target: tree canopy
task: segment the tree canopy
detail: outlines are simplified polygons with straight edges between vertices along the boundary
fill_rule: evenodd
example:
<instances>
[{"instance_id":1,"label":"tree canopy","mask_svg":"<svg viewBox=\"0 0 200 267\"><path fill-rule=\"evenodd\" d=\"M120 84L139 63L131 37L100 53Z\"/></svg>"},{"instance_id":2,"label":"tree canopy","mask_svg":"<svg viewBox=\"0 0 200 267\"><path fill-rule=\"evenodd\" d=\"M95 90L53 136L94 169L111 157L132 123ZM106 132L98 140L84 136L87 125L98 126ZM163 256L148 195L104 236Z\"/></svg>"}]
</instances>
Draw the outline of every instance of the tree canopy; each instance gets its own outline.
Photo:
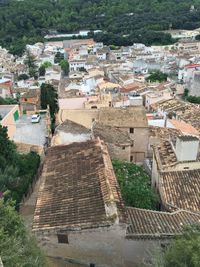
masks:
<instances>
[{"instance_id":1,"label":"tree canopy","mask_svg":"<svg viewBox=\"0 0 200 267\"><path fill-rule=\"evenodd\" d=\"M199 104L200 104L200 97L198 96L199 97L195 96L187 96L186 99L187 101L192 103Z\"/></svg>"},{"instance_id":2,"label":"tree canopy","mask_svg":"<svg viewBox=\"0 0 200 267\"><path fill-rule=\"evenodd\" d=\"M36 60L32 54L27 50L26 53L26 59L24 61L25 65L27 66L29 71L29 75L30 77L34 77L36 80L37 76L37 69Z\"/></svg>"},{"instance_id":3,"label":"tree canopy","mask_svg":"<svg viewBox=\"0 0 200 267\"><path fill-rule=\"evenodd\" d=\"M114 170L120 186L123 199L124 199L126 205L135 207L139 208L150 209L156 209L157 200L157 196L151 187L150 179L149 175L145 172L143 168L136 165L132 163L125 162L121 162L114 159L113 164Z\"/></svg>"},{"instance_id":4,"label":"tree canopy","mask_svg":"<svg viewBox=\"0 0 200 267\"><path fill-rule=\"evenodd\" d=\"M51 119L51 127L52 133L54 132L55 124L55 116L58 111L58 104L57 99L58 101L58 95L55 89L51 84L47 84L43 83L41 86L41 94L40 98L41 102L41 108L46 110L48 105L49 107Z\"/></svg>"},{"instance_id":5,"label":"tree canopy","mask_svg":"<svg viewBox=\"0 0 200 267\"><path fill-rule=\"evenodd\" d=\"M47 267L45 258L37 246L35 239L28 234L23 223L21 219L15 210L12 203L6 203L0 198L0 219L1 217L0 224L0 254L4 267L20 267L24 266L31 267Z\"/></svg>"},{"instance_id":6,"label":"tree canopy","mask_svg":"<svg viewBox=\"0 0 200 267\"><path fill-rule=\"evenodd\" d=\"M61 68L65 75L68 75L69 71L69 62L67 60L63 59L64 60L61 60L59 64L61 67Z\"/></svg>"},{"instance_id":7,"label":"tree canopy","mask_svg":"<svg viewBox=\"0 0 200 267\"><path fill-rule=\"evenodd\" d=\"M167 74L157 70L158 71L155 71L151 73L150 74L147 78L147 81L154 82L162 82L167 81L168 74L167 76Z\"/></svg>"},{"instance_id":8,"label":"tree canopy","mask_svg":"<svg viewBox=\"0 0 200 267\"><path fill-rule=\"evenodd\" d=\"M170 35L160 31L174 29L192 29L200 27L200 0L122 0L93 0L72 0L68 1L64 0L52 0L34 1L30 0L22 1L11 1L1 0L0 17L0 45L8 48L11 53L20 55L23 51L27 43L31 44L39 41L43 41L45 35L53 30L62 33L69 33L76 32L83 29L96 30L103 30L94 38L103 41L107 44L124 45L132 44L134 42L142 42L148 45L153 44L168 44L173 42ZM191 5L194 5L194 10L191 10Z\"/></svg>"},{"instance_id":9,"label":"tree canopy","mask_svg":"<svg viewBox=\"0 0 200 267\"><path fill-rule=\"evenodd\" d=\"M11 199L15 201L16 208L18 208L20 203L23 196L26 192L36 173L39 166L40 161L40 157L36 153L32 152L25 154L20 154L17 152L15 144L8 138L7 132L7 128L0 125L0 146L1 150L0 157L0 192L3 193L6 199Z\"/></svg>"},{"instance_id":10,"label":"tree canopy","mask_svg":"<svg viewBox=\"0 0 200 267\"><path fill-rule=\"evenodd\" d=\"M152 258L152 263L146 266L157 267L200 267L200 226L198 225L191 225L193 226L188 226L184 229L183 234L179 236L167 247L162 251L158 250L155 254Z\"/></svg>"}]
</instances>

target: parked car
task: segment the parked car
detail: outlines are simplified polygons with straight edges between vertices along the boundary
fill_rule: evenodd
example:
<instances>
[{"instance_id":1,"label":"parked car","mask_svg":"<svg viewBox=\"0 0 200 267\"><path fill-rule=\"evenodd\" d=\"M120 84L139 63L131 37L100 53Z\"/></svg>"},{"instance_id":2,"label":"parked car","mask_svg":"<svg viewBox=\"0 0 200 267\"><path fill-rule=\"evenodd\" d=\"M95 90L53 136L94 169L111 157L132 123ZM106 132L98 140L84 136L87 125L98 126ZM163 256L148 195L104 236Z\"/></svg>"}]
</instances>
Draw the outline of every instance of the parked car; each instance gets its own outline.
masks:
<instances>
[{"instance_id":1,"label":"parked car","mask_svg":"<svg viewBox=\"0 0 200 267\"><path fill-rule=\"evenodd\" d=\"M42 117L38 114L34 114L36 115L32 115L31 120L32 123L39 123L41 118Z\"/></svg>"}]
</instances>

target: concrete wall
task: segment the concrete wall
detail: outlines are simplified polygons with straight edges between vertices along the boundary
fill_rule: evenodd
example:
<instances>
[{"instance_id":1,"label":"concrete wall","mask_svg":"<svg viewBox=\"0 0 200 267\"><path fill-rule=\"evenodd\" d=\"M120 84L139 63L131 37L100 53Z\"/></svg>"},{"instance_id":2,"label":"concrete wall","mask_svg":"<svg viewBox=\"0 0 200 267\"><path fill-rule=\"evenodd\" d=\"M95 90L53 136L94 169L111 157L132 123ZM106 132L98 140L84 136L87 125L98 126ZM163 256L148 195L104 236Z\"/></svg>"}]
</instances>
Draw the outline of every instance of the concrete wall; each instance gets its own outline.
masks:
<instances>
[{"instance_id":1,"label":"concrete wall","mask_svg":"<svg viewBox=\"0 0 200 267\"><path fill-rule=\"evenodd\" d=\"M64 244L58 243L57 233L50 230L42 233L35 233L40 245L48 256L68 258L75 259L82 262L89 263L94 263L98 266L111 267L119 267L123 266L124 259L122 253L122 244L124 240L125 232L125 225L121 227L117 225L107 228L99 228L91 230L85 230L72 232L68 232L68 238L69 244Z\"/></svg>"},{"instance_id":2,"label":"concrete wall","mask_svg":"<svg viewBox=\"0 0 200 267\"><path fill-rule=\"evenodd\" d=\"M60 110L61 109L80 109L84 108L84 102L88 101L87 100L87 97L77 97L75 98L63 98L58 100Z\"/></svg>"},{"instance_id":3,"label":"concrete wall","mask_svg":"<svg viewBox=\"0 0 200 267\"><path fill-rule=\"evenodd\" d=\"M54 135L51 141L51 145L53 146L65 144L69 144L75 142L83 142L91 139L90 134L75 134L67 133L60 131L58 131L56 135Z\"/></svg>"},{"instance_id":4,"label":"concrete wall","mask_svg":"<svg viewBox=\"0 0 200 267\"><path fill-rule=\"evenodd\" d=\"M179 138L177 138L176 141L176 146L175 151L177 158L178 161L196 161L197 159L199 148L199 142L198 138L196 141L183 141Z\"/></svg>"},{"instance_id":5,"label":"concrete wall","mask_svg":"<svg viewBox=\"0 0 200 267\"><path fill-rule=\"evenodd\" d=\"M60 110L58 114L58 117L59 123L65 122L63 121L68 120L74 121L74 122L82 125L89 129L91 128L92 124L92 123L96 118L97 120L98 115L98 111L97 109L85 110L76 109L72 110Z\"/></svg>"}]
</instances>

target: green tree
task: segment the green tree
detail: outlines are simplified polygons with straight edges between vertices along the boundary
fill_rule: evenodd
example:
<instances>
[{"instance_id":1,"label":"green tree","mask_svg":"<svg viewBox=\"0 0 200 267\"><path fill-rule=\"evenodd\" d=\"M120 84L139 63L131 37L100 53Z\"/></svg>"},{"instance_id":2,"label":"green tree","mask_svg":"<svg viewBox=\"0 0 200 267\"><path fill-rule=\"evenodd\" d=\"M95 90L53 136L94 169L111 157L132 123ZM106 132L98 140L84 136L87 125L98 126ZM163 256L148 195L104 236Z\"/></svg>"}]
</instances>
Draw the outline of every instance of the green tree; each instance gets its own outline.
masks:
<instances>
[{"instance_id":1,"label":"green tree","mask_svg":"<svg viewBox=\"0 0 200 267\"><path fill-rule=\"evenodd\" d=\"M28 234L23 223L21 219L14 209L14 206L4 202L3 200L0 200L0 244L1 258L3 263L5 267L20 267L24 266L37 267L43 267L47 266L45 258L39 248L37 247L35 239Z\"/></svg>"},{"instance_id":2,"label":"green tree","mask_svg":"<svg viewBox=\"0 0 200 267\"><path fill-rule=\"evenodd\" d=\"M113 164L114 170L119 183L123 199L124 199L126 205L135 207L139 208L150 209L156 209L157 200L157 196L151 187L150 179L149 175L145 172L143 168L136 165L132 163L125 162L121 162L114 159Z\"/></svg>"},{"instance_id":3,"label":"green tree","mask_svg":"<svg viewBox=\"0 0 200 267\"><path fill-rule=\"evenodd\" d=\"M0 97L0 105L7 105L14 104L18 104L18 99L15 99L11 97L8 97L4 98Z\"/></svg>"},{"instance_id":4,"label":"green tree","mask_svg":"<svg viewBox=\"0 0 200 267\"><path fill-rule=\"evenodd\" d=\"M154 71L156 72L152 72L147 78L147 81L154 82L162 82L167 81L168 74L167 76L167 74L160 71Z\"/></svg>"},{"instance_id":5,"label":"green tree","mask_svg":"<svg viewBox=\"0 0 200 267\"><path fill-rule=\"evenodd\" d=\"M61 67L61 68L66 76L67 74L68 76L69 70L69 62L68 61L63 59L64 60L61 60L59 64Z\"/></svg>"},{"instance_id":6,"label":"green tree","mask_svg":"<svg viewBox=\"0 0 200 267\"><path fill-rule=\"evenodd\" d=\"M46 72L46 69L52 66L51 62L46 61L40 66L39 71L39 76L44 76Z\"/></svg>"},{"instance_id":7,"label":"green tree","mask_svg":"<svg viewBox=\"0 0 200 267\"><path fill-rule=\"evenodd\" d=\"M24 80L30 79L28 78L30 77L26 74L20 74L17 79L19 80L17 81Z\"/></svg>"},{"instance_id":8,"label":"green tree","mask_svg":"<svg viewBox=\"0 0 200 267\"><path fill-rule=\"evenodd\" d=\"M156 267L200 267L200 225L195 225L191 226L187 226L183 231L183 234L179 236L163 251L159 251L159 250L153 255L152 262L149 266Z\"/></svg>"},{"instance_id":9,"label":"green tree","mask_svg":"<svg viewBox=\"0 0 200 267\"><path fill-rule=\"evenodd\" d=\"M45 67L45 69L46 69L52 66L52 63L48 61L46 61L41 65Z\"/></svg>"},{"instance_id":10,"label":"green tree","mask_svg":"<svg viewBox=\"0 0 200 267\"><path fill-rule=\"evenodd\" d=\"M13 199L15 202L16 208L18 208L20 203L23 196L27 191L30 184L31 184L39 166L40 160L40 156L33 152L26 154L22 154L22 155L17 152L15 144L8 138L7 132L7 128L0 125L0 146L1 150L0 157L0 191L6 195L6 199Z\"/></svg>"},{"instance_id":11,"label":"green tree","mask_svg":"<svg viewBox=\"0 0 200 267\"><path fill-rule=\"evenodd\" d=\"M48 104L49 105L50 111L50 113L52 116L56 114L54 113L57 113L58 109L58 105L57 98L58 100L58 95L55 89L51 84L47 84L43 83L41 86L41 108L43 109L47 109Z\"/></svg>"},{"instance_id":12,"label":"green tree","mask_svg":"<svg viewBox=\"0 0 200 267\"><path fill-rule=\"evenodd\" d=\"M195 104L200 104L200 97L194 96L189 96L185 99L187 99L187 101Z\"/></svg>"},{"instance_id":13,"label":"green tree","mask_svg":"<svg viewBox=\"0 0 200 267\"><path fill-rule=\"evenodd\" d=\"M43 83L41 86L41 108L43 109L47 109L48 104L49 105L51 120L51 126L52 132L54 132L55 124L55 115L58 111L58 95L55 89L52 85Z\"/></svg>"},{"instance_id":14,"label":"green tree","mask_svg":"<svg viewBox=\"0 0 200 267\"><path fill-rule=\"evenodd\" d=\"M8 127L2 127L0 124L0 151L1 149L0 156L0 169L3 170L5 169L7 165L10 165L14 163L16 159L16 147L14 143L8 139L7 128Z\"/></svg>"},{"instance_id":15,"label":"green tree","mask_svg":"<svg viewBox=\"0 0 200 267\"><path fill-rule=\"evenodd\" d=\"M34 77L36 80L38 72L37 69L36 60L33 55L28 51L30 50L27 50L26 54L26 58L24 62L27 67L28 67L29 71L29 75L30 77Z\"/></svg>"},{"instance_id":16,"label":"green tree","mask_svg":"<svg viewBox=\"0 0 200 267\"><path fill-rule=\"evenodd\" d=\"M42 64L39 68L39 76L45 76L46 70L45 66L43 65Z\"/></svg>"},{"instance_id":17,"label":"green tree","mask_svg":"<svg viewBox=\"0 0 200 267\"><path fill-rule=\"evenodd\" d=\"M58 63L59 64L64 58L64 54L60 52L58 52L55 54L54 63Z\"/></svg>"}]
</instances>

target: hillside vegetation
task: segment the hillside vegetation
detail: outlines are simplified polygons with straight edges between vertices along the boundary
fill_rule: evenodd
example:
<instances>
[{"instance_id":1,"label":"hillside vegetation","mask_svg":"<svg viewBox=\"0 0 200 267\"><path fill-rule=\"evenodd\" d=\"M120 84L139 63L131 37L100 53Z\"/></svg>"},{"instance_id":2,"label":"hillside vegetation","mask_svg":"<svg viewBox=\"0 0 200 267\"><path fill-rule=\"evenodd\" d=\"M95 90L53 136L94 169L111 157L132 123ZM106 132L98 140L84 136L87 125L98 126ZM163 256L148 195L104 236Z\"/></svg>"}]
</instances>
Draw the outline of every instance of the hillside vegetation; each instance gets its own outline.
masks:
<instances>
[{"instance_id":1,"label":"hillside vegetation","mask_svg":"<svg viewBox=\"0 0 200 267\"><path fill-rule=\"evenodd\" d=\"M192 29L200 27L200 0L106 0L39 0L35 1L29 0L20 1L12 0L0 0L0 45L9 48L12 53L19 54L23 51L25 44L43 40L44 35L50 30L56 30L59 32L74 32L83 29L87 29L94 30L99 29L104 31L95 37L97 41L102 41L107 44L122 45L128 45L134 42L142 42L148 45L153 44L165 44L173 42L170 35L155 32L170 29L168 28L177 29L181 28L188 29ZM194 5L195 9L190 11L191 5Z\"/></svg>"}]
</instances>

